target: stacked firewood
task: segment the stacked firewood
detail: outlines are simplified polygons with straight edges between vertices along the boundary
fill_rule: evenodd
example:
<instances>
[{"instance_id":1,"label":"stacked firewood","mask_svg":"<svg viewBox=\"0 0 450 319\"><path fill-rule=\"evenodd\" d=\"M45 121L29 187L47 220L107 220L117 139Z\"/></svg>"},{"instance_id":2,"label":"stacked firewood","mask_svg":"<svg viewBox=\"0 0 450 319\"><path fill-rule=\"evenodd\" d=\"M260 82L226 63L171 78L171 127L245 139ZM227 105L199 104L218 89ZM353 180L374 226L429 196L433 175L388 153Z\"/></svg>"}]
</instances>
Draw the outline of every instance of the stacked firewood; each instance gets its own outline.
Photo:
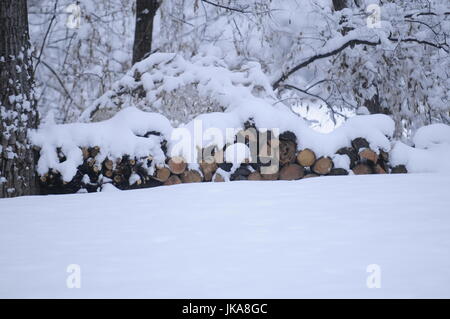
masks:
<instances>
[{"instance_id":1,"label":"stacked firewood","mask_svg":"<svg viewBox=\"0 0 450 319\"><path fill-rule=\"evenodd\" d=\"M298 138L291 132L284 132L277 137L270 131L260 132L248 121L245 128L236 134L235 143L245 143L250 149L255 148L257 156L238 165L224 161L224 155L227 145L220 149L216 147L210 147L199 150L199 160L198 165L188 165L182 157L167 157L164 164L152 165L153 157L138 158L126 156L113 159L106 158L99 163L97 156L100 152L100 147L81 148L83 156L83 163L78 168L76 174L72 180L68 182L63 181L59 172L52 170L39 177L44 194L73 193L81 191L94 192L101 190L102 184L111 183L116 187L123 190L186 183L235 181L244 180L294 180L327 175L370 174L407 173L406 168L402 165L395 167L389 167L389 153L382 151L376 152L370 148L368 141L363 138L357 138L352 141L351 146L339 149L336 154L348 156L350 163L350 170L335 166L331 157L318 156L309 148L298 150ZM57 149L59 159L62 163L66 159L61 149Z\"/></svg>"}]
</instances>

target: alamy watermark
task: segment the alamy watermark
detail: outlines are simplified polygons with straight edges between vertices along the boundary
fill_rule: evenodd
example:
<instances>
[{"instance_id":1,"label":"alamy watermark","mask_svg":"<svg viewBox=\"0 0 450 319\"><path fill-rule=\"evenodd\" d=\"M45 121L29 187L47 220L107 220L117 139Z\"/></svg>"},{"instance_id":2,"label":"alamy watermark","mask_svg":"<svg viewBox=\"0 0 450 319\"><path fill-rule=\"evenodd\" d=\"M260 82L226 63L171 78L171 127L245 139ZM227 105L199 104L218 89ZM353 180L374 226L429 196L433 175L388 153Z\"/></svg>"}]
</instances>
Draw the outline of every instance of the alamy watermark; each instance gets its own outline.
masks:
<instances>
[{"instance_id":1,"label":"alamy watermark","mask_svg":"<svg viewBox=\"0 0 450 319\"><path fill-rule=\"evenodd\" d=\"M368 289L377 288L381 288L381 267L377 264L371 264L367 266L366 270L369 274L369 275L366 280L366 284Z\"/></svg>"},{"instance_id":2,"label":"alamy watermark","mask_svg":"<svg viewBox=\"0 0 450 319\"><path fill-rule=\"evenodd\" d=\"M179 158L188 163L208 162L213 161L219 164L224 162L236 164L244 163L249 164L257 163L261 164L260 169L262 174L273 174L277 172L279 167L279 128L266 129L250 127L245 129L239 128L228 128L220 129L213 126L203 130L203 122L200 120L193 120L193 128L189 129L185 127L176 128L172 131L171 138L171 148L168 155L172 158Z\"/></svg>"},{"instance_id":3,"label":"alamy watermark","mask_svg":"<svg viewBox=\"0 0 450 319\"><path fill-rule=\"evenodd\" d=\"M366 19L367 27L370 28L381 28L381 9L379 5L375 4L371 4L367 6L366 11L369 15Z\"/></svg>"},{"instance_id":4,"label":"alamy watermark","mask_svg":"<svg viewBox=\"0 0 450 319\"><path fill-rule=\"evenodd\" d=\"M77 264L71 264L67 266L66 271L69 274L66 280L66 286L71 289L74 288L81 288L81 267Z\"/></svg>"},{"instance_id":5,"label":"alamy watermark","mask_svg":"<svg viewBox=\"0 0 450 319\"><path fill-rule=\"evenodd\" d=\"M81 8L78 1L74 3L73 3L66 7L65 11L69 14L67 18L66 23L67 28L72 29L76 29L80 27L81 23Z\"/></svg>"}]
</instances>

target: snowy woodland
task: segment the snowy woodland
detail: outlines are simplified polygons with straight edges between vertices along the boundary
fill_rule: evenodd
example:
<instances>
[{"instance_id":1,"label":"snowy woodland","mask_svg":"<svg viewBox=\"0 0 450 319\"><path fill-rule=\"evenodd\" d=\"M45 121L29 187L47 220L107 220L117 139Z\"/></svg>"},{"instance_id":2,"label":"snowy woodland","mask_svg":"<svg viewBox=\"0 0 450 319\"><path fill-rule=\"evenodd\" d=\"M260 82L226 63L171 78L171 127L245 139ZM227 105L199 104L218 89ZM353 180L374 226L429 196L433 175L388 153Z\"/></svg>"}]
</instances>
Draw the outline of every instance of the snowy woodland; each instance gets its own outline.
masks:
<instances>
[{"instance_id":1,"label":"snowy woodland","mask_svg":"<svg viewBox=\"0 0 450 319\"><path fill-rule=\"evenodd\" d=\"M450 297L450 97L450 2L446 0L9 0L0 0L0 297L28 297L277 298L322 297L407 298ZM83 270L83 288L66 280L68 269ZM383 285L368 275L383 271Z\"/></svg>"}]
</instances>

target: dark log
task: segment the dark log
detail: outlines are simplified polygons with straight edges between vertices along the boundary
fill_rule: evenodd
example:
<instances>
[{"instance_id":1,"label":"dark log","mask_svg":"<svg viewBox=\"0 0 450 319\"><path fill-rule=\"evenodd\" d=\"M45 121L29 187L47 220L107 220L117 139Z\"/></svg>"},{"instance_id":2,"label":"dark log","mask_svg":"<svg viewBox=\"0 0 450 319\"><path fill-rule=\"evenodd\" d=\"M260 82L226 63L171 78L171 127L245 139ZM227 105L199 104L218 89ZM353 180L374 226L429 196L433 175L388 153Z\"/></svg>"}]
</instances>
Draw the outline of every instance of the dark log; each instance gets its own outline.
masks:
<instances>
[{"instance_id":1,"label":"dark log","mask_svg":"<svg viewBox=\"0 0 450 319\"><path fill-rule=\"evenodd\" d=\"M308 178L318 177L321 176L314 173L308 173L310 174L306 174L303 178L303 179Z\"/></svg>"},{"instance_id":2,"label":"dark log","mask_svg":"<svg viewBox=\"0 0 450 319\"><path fill-rule=\"evenodd\" d=\"M243 175L239 175L233 174L230 177L230 181L237 181L248 180L248 177Z\"/></svg>"},{"instance_id":3,"label":"dark log","mask_svg":"<svg viewBox=\"0 0 450 319\"><path fill-rule=\"evenodd\" d=\"M333 176L344 175L348 175L349 173L346 169L340 168L335 168L331 169L329 174L327 174Z\"/></svg>"},{"instance_id":4,"label":"dark log","mask_svg":"<svg viewBox=\"0 0 450 319\"><path fill-rule=\"evenodd\" d=\"M218 167L227 172L230 172L233 165L234 164L230 163L223 162L218 164Z\"/></svg>"},{"instance_id":5,"label":"dark log","mask_svg":"<svg viewBox=\"0 0 450 319\"><path fill-rule=\"evenodd\" d=\"M347 147L343 147L336 152L336 154L342 155L346 155L349 157L350 161L350 168L352 169L357 164L358 160L358 154L353 148Z\"/></svg>"},{"instance_id":6,"label":"dark log","mask_svg":"<svg viewBox=\"0 0 450 319\"><path fill-rule=\"evenodd\" d=\"M282 180L296 180L301 179L304 175L304 167L300 165L296 164L289 164L281 168L279 175L279 179Z\"/></svg>"},{"instance_id":7,"label":"dark log","mask_svg":"<svg viewBox=\"0 0 450 319\"><path fill-rule=\"evenodd\" d=\"M239 168L238 167L234 173L236 173L234 174L245 176L249 176L251 172L251 170L244 164L242 164Z\"/></svg>"},{"instance_id":8,"label":"dark log","mask_svg":"<svg viewBox=\"0 0 450 319\"><path fill-rule=\"evenodd\" d=\"M312 150L308 149L304 149L297 154L297 163L304 167L309 167L313 165L316 160L316 156L314 152Z\"/></svg>"},{"instance_id":9,"label":"dark log","mask_svg":"<svg viewBox=\"0 0 450 319\"><path fill-rule=\"evenodd\" d=\"M114 183L117 184L123 184L125 181L124 177L120 174L115 174L113 178Z\"/></svg>"},{"instance_id":10,"label":"dark log","mask_svg":"<svg viewBox=\"0 0 450 319\"><path fill-rule=\"evenodd\" d=\"M408 173L407 169L405 165L398 165L396 166L391 169L391 173L394 174L403 174Z\"/></svg>"},{"instance_id":11,"label":"dark log","mask_svg":"<svg viewBox=\"0 0 450 319\"><path fill-rule=\"evenodd\" d=\"M293 132L289 131L285 131L279 135L279 140L282 141L290 141L296 144L297 144L297 138L295 134Z\"/></svg>"},{"instance_id":12,"label":"dark log","mask_svg":"<svg viewBox=\"0 0 450 319\"><path fill-rule=\"evenodd\" d=\"M373 170L368 164L360 163L356 165L352 170L355 175L359 175L372 174L373 172Z\"/></svg>"},{"instance_id":13,"label":"dark log","mask_svg":"<svg viewBox=\"0 0 450 319\"><path fill-rule=\"evenodd\" d=\"M383 150L380 150L379 159L383 160L384 162L388 162L389 160L389 153Z\"/></svg>"},{"instance_id":14,"label":"dark log","mask_svg":"<svg viewBox=\"0 0 450 319\"><path fill-rule=\"evenodd\" d=\"M279 161L281 165L285 165L287 164L294 163L296 158L296 147L297 147L296 143L289 140L280 140L279 153Z\"/></svg>"},{"instance_id":15,"label":"dark log","mask_svg":"<svg viewBox=\"0 0 450 319\"><path fill-rule=\"evenodd\" d=\"M374 173L377 174L386 174L386 170L379 164L376 164L373 168Z\"/></svg>"},{"instance_id":16,"label":"dark log","mask_svg":"<svg viewBox=\"0 0 450 319\"><path fill-rule=\"evenodd\" d=\"M95 158L98 154L100 152L100 148L98 146L94 146L94 147L89 148L89 153L91 157Z\"/></svg>"},{"instance_id":17,"label":"dark log","mask_svg":"<svg viewBox=\"0 0 450 319\"><path fill-rule=\"evenodd\" d=\"M364 138L362 138L358 137L360 138L355 138L351 143L353 148L354 148L357 153L359 153L362 148L370 148L368 141Z\"/></svg>"},{"instance_id":18,"label":"dark log","mask_svg":"<svg viewBox=\"0 0 450 319\"><path fill-rule=\"evenodd\" d=\"M333 162L331 158L327 157L320 157L320 158L316 160L316 161L312 167L312 171L317 174L321 175L325 175L329 173L333 167Z\"/></svg>"},{"instance_id":19,"label":"dark log","mask_svg":"<svg viewBox=\"0 0 450 319\"><path fill-rule=\"evenodd\" d=\"M251 174L251 170L247 167L248 166L243 164L238 168L237 168L235 172L230 176L230 180L234 181L235 180L247 180L249 175Z\"/></svg>"}]
</instances>

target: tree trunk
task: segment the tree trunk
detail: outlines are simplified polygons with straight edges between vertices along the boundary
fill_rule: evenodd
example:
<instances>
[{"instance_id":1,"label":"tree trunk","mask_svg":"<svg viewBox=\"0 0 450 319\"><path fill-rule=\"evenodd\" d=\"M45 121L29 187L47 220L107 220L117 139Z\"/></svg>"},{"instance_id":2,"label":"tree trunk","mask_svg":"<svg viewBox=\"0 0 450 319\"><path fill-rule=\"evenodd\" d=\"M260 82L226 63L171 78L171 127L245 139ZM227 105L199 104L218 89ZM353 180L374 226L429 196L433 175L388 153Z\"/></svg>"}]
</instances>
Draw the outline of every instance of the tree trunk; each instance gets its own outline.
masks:
<instances>
[{"instance_id":1,"label":"tree trunk","mask_svg":"<svg viewBox=\"0 0 450 319\"><path fill-rule=\"evenodd\" d=\"M335 11L338 11L343 10L343 9L348 7L347 0L333 0L333 6Z\"/></svg>"},{"instance_id":2,"label":"tree trunk","mask_svg":"<svg viewBox=\"0 0 450 319\"><path fill-rule=\"evenodd\" d=\"M136 0L136 15L135 34L133 50L133 58L132 63L134 64L144 59L151 51L152 40L153 24L154 17L159 6L160 5L159 0Z\"/></svg>"},{"instance_id":3,"label":"tree trunk","mask_svg":"<svg viewBox=\"0 0 450 319\"><path fill-rule=\"evenodd\" d=\"M30 49L26 0L1 0L0 5L0 143L0 197L10 197L37 193L37 186L36 182L34 152L28 138L28 129L37 128L38 122L38 115L33 90L33 73Z\"/></svg>"}]
</instances>

